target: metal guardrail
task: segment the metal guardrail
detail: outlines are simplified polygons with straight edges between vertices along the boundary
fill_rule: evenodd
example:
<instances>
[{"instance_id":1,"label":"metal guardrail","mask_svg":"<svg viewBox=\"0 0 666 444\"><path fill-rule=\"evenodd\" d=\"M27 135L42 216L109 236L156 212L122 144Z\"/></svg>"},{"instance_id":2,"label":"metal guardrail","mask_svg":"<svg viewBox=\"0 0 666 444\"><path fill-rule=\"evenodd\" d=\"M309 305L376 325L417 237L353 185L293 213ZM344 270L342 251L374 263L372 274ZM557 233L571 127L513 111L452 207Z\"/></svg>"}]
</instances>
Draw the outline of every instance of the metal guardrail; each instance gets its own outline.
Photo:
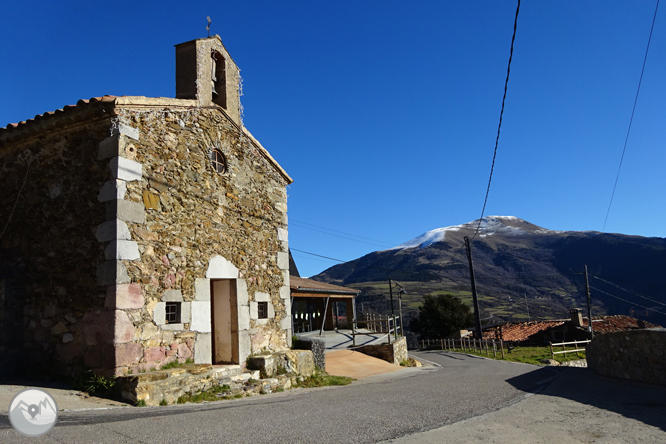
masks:
<instances>
[{"instance_id":1,"label":"metal guardrail","mask_svg":"<svg viewBox=\"0 0 666 444\"><path fill-rule=\"evenodd\" d=\"M375 335L379 333L385 333L389 344L391 344L391 335L394 335L394 340L398 340L398 333L400 329L399 316L369 315L366 320L358 321L354 319L351 323L352 327L352 346L356 347L356 335ZM366 325L369 332L358 332L357 329L360 324Z\"/></svg>"}]
</instances>

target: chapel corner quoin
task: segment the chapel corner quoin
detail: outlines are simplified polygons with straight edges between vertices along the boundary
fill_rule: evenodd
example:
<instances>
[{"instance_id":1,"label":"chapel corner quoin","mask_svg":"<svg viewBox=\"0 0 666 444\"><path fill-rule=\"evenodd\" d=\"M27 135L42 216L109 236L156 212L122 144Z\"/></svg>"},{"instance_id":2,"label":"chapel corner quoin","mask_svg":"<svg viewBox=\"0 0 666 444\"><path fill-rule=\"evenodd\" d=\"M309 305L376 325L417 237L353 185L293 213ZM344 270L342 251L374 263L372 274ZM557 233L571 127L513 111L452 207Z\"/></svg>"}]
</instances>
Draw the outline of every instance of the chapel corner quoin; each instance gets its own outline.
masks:
<instances>
[{"instance_id":1,"label":"chapel corner quoin","mask_svg":"<svg viewBox=\"0 0 666 444\"><path fill-rule=\"evenodd\" d=\"M109 96L95 98L0 129L0 229L4 229L0 242L0 350L3 362L0 377L24 372L24 368L45 369L69 376L88 368L105 375L124 375L156 369L175 361L205 364L242 364L254 352L280 352L290 347L291 321L286 187L293 180L242 124L239 70L217 36L176 45L176 98L119 97Z\"/></svg>"}]
</instances>

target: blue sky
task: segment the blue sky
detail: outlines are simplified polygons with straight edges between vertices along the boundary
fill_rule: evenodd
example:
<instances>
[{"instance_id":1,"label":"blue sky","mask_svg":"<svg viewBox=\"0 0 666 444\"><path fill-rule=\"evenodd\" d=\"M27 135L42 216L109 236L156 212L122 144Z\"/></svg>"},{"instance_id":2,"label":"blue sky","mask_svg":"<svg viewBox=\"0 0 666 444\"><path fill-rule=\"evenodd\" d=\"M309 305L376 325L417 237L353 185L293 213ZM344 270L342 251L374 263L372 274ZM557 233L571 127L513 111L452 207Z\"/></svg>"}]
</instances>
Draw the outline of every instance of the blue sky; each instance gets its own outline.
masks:
<instances>
[{"instance_id":1,"label":"blue sky","mask_svg":"<svg viewBox=\"0 0 666 444\"><path fill-rule=\"evenodd\" d=\"M218 34L243 73L245 124L295 180L289 189L290 243L293 248L345 260L404 242L431 229L468 222L479 217L488 180L500 110L516 5L515 1L282 1L226 2L92 2L88 1L12 2L4 6L0 21L0 127L83 99L106 94L174 97L175 89L174 44L206 36L206 16L212 17L212 33ZM486 215L513 215L547 228L559 230L602 230L625 139L656 2L655 1L522 1L503 125ZM666 10L659 9L633 125L606 232L664 237L666 212ZM294 251L302 276L313 275L336 263Z\"/></svg>"}]
</instances>

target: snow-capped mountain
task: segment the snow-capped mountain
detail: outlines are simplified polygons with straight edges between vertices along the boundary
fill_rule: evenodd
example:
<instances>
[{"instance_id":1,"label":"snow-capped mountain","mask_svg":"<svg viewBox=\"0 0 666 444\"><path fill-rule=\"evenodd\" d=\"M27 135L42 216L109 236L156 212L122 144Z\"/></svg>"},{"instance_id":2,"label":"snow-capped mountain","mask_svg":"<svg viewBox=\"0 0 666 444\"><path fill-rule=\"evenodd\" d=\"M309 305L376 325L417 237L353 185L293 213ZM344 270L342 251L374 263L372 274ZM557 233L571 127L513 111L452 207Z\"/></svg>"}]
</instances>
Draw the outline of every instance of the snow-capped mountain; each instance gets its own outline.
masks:
<instances>
[{"instance_id":1,"label":"snow-capped mountain","mask_svg":"<svg viewBox=\"0 0 666 444\"><path fill-rule=\"evenodd\" d=\"M403 282L419 282L412 285L422 291L451 292L462 296L469 295L468 263L464 250L464 236L473 237L478 227L478 232L472 243L472 249L477 286L487 308L495 308L488 315L510 318L526 307L513 302L526 299L535 300L530 314L545 317L567 317L569 308L585 306L584 265L588 266L593 292L593 303L597 314L630 314L666 326L666 316L658 313L666 311L661 303L666 303L666 281L663 271L666 266L666 239L585 231L557 231L541 227L514 216L489 216L469 223L433 229L390 249L371 253L352 261L332 267L312 278L325 282L365 289L367 294L380 298L384 287L374 284L391 278Z\"/></svg>"}]
</instances>

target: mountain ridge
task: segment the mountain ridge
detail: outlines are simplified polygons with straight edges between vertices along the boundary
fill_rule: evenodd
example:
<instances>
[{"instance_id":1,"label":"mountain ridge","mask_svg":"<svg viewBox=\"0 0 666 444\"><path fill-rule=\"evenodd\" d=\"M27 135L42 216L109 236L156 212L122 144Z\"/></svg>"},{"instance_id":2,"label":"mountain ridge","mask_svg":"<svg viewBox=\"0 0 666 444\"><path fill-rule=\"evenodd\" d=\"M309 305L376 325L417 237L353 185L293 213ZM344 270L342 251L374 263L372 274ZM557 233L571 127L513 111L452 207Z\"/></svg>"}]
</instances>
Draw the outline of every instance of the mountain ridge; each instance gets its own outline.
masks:
<instances>
[{"instance_id":1,"label":"mountain ridge","mask_svg":"<svg viewBox=\"0 0 666 444\"><path fill-rule=\"evenodd\" d=\"M550 230L513 216L488 216L483 218L477 235L472 241L472 253L479 292L486 296L486 315L504 320L510 320L522 315L516 302L517 298L536 301L549 300L548 304L539 302L535 311L545 317L567 317L569 307L585 305L584 265L588 265L593 293L593 305L597 314L635 314L647 308L647 314L640 315L645 319L662 325L666 324L666 316L656 311L666 312L666 284L662 275L666 260L666 239L592 231L572 231ZM334 266L313 277L315 280L366 289L360 300L366 296L371 287L363 283L385 281L389 278L413 282L422 282L421 286L438 292L457 291L463 294L469 291L469 276L467 259L464 250L464 236L474 237L479 219L464 224L434 229L392 248L373 252L352 261ZM378 291L370 291L372 297L378 300ZM502 307L498 314L492 315L492 309Z\"/></svg>"}]
</instances>

